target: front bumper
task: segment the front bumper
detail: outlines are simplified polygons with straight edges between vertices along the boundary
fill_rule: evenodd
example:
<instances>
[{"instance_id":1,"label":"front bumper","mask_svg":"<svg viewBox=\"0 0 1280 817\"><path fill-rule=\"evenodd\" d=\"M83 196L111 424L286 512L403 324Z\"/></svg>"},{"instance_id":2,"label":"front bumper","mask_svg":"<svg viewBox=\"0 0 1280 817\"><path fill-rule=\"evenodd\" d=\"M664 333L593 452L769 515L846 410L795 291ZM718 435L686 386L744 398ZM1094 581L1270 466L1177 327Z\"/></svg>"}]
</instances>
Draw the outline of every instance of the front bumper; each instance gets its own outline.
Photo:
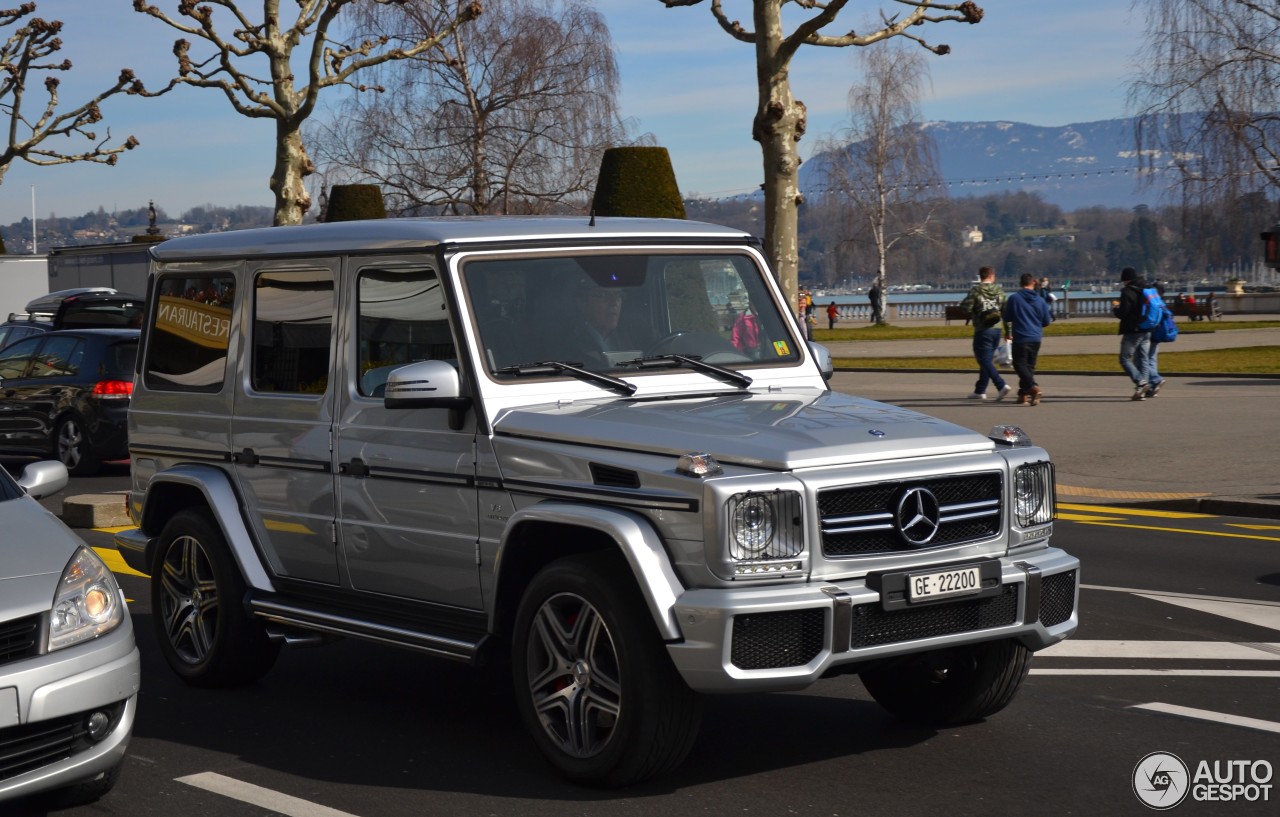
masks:
<instances>
[{"instance_id":1,"label":"front bumper","mask_svg":"<svg viewBox=\"0 0 1280 817\"><path fill-rule=\"evenodd\" d=\"M856 671L858 664L964 644L1013 638L1032 650L1042 649L1069 637L1078 627L1079 561L1058 548L1049 548L1027 555L999 559L999 591L987 596L908 607L882 605L880 594L863 580L687 591L680 596L673 610L685 639L667 646L674 663L690 688L706 692L776 691L801 689L834 671Z\"/></svg>"},{"instance_id":2,"label":"front bumper","mask_svg":"<svg viewBox=\"0 0 1280 817\"><path fill-rule=\"evenodd\" d=\"M107 772L123 760L133 728L140 677L140 661L130 621L108 634L91 642L0 667L0 802L89 780ZM114 725L104 738L96 742L86 736L85 721L96 710L110 713Z\"/></svg>"}]
</instances>

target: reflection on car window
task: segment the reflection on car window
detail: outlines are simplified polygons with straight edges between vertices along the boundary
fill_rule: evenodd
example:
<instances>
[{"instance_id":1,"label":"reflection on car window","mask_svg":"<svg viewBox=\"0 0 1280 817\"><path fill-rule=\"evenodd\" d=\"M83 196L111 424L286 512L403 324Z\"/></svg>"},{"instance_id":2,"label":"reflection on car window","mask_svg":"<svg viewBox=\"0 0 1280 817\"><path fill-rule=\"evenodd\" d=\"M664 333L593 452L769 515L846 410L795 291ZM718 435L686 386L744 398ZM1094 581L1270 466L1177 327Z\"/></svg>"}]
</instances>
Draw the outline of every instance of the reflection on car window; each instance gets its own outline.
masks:
<instances>
[{"instance_id":1,"label":"reflection on car window","mask_svg":"<svg viewBox=\"0 0 1280 817\"><path fill-rule=\"evenodd\" d=\"M446 360L456 365L456 350L448 322L442 287L433 269L392 269L374 268L362 270L359 275L358 334L359 364L358 392L363 396L382 397L389 372L403 365L420 360Z\"/></svg>"},{"instance_id":2,"label":"reflection on car window","mask_svg":"<svg viewBox=\"0 0 1280 817\"><path fill-rule=\"evenodd\" d=\"M221 388L224 379L232 304L235 293L235 277L225 273L190 275L164 275L156 283L157 301L153 316L154 326L149 338L144 378L151 389L215 392Z\"/></svg>"},{"instance_id":3,"label":"reflection on car window","mask_svg":"<svg viewBox=\"0 0 1280 817\"><path fill-rule=\"evenodd\" d=\"M78 338L52 336L47 338L33 361L28 374L29 377L59 377L75 375L79 370L79 364L84 354L84 345Z\"/></svg>"},{"instance_id":4,"label":"reflection on car window","mask_svg":"<svg viewBox=\"0 0 1280 817\"><path fill-rule=\"evenodd\" d=\"M256 278L252 348L252 387L258 391L321 394L327 389L333 316L335 311L333 275L329 270L263 272Z\"/></svg>"},{"instance_id":5,"label":"reflection on car window","mask_svg":"<svg viewBox=\"0 0 1280 817\"><path fill-rule=\"evenodd\" d=\"M799 357L790 321L780 313L762 277L764 273L750 256L718 253L636 253L626 254L524 257L472 260L464 265L463 274L488 370L499 378L523 376L511 370L526 364L552 361L574 364L593 371L638 374L631 362L641 357L674 354L695 356L714 364L733 367L767 362L773 365L797 362ZM751 332L737 325L745 312Z\"/></svg>"},{"instance_id":6,"label":"reflection on car window","mask_svg":"<svg viewBox=\"0 0 1280 817\"><path fill-rule=\"evenodd\" d=\"M0 379L7 379L24 377L41 340L40 338L32 338L14 344L0 351Z\"/></svg>"}]
</instances>

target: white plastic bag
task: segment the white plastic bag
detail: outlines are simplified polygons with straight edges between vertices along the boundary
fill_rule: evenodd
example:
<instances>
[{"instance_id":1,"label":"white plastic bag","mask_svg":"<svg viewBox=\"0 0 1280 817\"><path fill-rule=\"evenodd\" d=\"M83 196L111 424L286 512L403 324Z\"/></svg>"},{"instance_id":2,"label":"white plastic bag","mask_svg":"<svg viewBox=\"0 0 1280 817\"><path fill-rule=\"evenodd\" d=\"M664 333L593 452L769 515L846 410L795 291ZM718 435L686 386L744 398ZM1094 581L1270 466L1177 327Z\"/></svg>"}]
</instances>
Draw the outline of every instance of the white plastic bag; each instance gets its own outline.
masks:
<instances>
[{"instance_id":1,"label":"white plastic bag","mask_svg":"<svg viewBox=\"0 0 1280 817\"><path fill-rule=\"evenodd\" d=\"M1001 367L1012 367L1012 343L1010 339L1006 338L1001 341L994 354L994 364Z\"/></svg>"}]
</instances>

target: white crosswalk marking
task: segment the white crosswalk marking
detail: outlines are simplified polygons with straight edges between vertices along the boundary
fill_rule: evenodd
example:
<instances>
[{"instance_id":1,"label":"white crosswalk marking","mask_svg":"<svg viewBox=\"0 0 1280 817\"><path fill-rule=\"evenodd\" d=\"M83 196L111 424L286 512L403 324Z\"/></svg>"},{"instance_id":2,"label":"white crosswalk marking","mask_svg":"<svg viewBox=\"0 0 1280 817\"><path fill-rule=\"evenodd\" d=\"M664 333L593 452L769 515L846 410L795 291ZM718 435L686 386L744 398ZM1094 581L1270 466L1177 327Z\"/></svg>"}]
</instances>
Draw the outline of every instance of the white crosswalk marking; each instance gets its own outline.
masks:
<instances>
[{"instance_id":1,"label":"white crosswalk marking","mask_svg":"<svg viewBox=\"0 0 1280 817\"><path fill-rule=\"evenodd\" d=\"M356 817L351 814L212 772L206 772L177 778L178 782L269 810L290 817Z\"/></svg>"}]
</instances>

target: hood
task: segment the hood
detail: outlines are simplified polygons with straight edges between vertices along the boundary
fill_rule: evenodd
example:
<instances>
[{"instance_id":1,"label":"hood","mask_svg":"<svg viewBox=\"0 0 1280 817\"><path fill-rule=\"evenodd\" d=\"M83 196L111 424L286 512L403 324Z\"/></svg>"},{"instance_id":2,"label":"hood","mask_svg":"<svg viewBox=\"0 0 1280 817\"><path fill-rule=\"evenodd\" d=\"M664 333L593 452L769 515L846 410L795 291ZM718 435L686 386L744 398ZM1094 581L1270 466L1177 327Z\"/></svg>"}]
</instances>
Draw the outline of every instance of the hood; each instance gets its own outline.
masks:
<instances>
[{"instance_id":1,"label":"hood","mask_svg":"<svg viewBox=\"0 0 1280 817\"><path fill-rule=\"evenodd\" d=\"M992 450L995 443L974 431L909 410L835 392L816 393L770 392L645 401L611 401L607 403L533 406L508 411L495 420L494 430L498 434L673 454L705 451L723 463L780 470Z\"/></svg>"},{"instance_id":2,"label":"hood","mask_svg":"<svg viewBox=\"0 0 1280 817\"><path fill-rule=\"evenodd\" d=\"M74 552L83 542L68 529L51 513L29 496L0 501L0 530L4 530L4 536L0 537L0 581L37 575L52 574L48 599L52 600L53 584L61 574Z\"/></svg>"}]
</instances>

